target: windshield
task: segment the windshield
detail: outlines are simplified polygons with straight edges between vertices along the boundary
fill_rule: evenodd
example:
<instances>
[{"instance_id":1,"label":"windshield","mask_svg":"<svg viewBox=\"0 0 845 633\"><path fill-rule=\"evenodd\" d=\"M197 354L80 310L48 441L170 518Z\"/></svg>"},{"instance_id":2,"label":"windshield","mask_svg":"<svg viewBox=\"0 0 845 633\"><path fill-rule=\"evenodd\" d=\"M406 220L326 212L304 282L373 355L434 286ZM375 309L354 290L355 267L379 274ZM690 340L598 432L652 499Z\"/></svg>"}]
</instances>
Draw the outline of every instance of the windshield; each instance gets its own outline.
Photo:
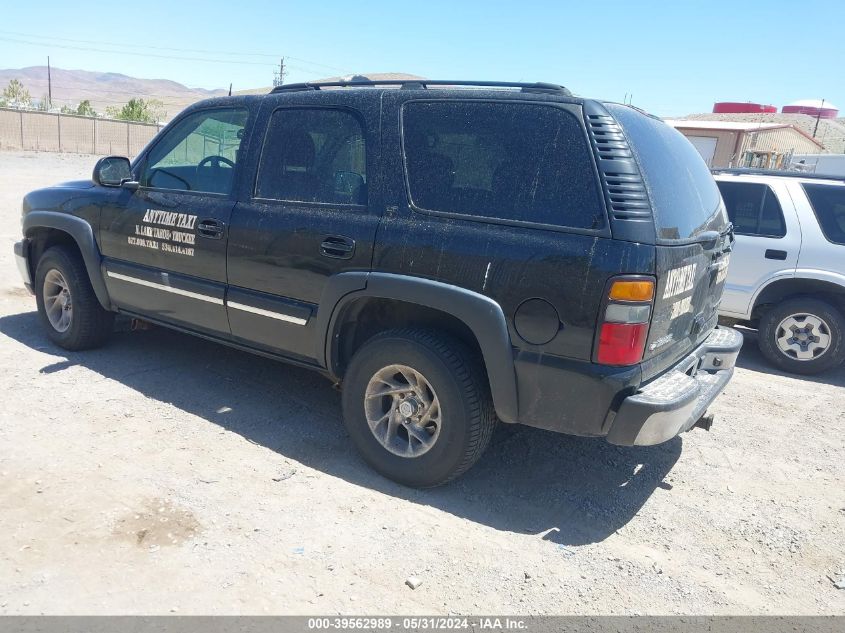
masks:
<instances>
[{"instance_id":1,"label":"windshield","mask_svg":"<svg viewBox=\"0 0 845 633\"><path fill-rule=\"evenodd\" d=\"M654 212L658 240L682 240L693 238L705 231L712 230L722 231L727 223L727 217L722 204L719 191L706 164L692 144L676 130L659 120L643 114L630 107L617 104L606 105L622 127L638 163L651 200Z\"/></svg>"}]
</instances>

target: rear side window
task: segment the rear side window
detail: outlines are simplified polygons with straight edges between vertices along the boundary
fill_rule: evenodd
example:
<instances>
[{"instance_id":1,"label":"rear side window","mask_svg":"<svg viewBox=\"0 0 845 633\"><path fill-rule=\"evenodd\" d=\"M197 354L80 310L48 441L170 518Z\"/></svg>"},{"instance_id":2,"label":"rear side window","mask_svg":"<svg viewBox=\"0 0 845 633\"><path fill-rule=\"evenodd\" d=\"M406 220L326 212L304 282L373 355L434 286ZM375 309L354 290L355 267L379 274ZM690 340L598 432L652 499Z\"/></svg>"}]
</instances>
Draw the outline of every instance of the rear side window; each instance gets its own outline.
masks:
<instances>
[{"instance_id":1,"label":"rear side window","mask_svg":"<svg viewBox=\"0 0 845 633\"><path fill-rule=\"evenodd\" d=\"M785 236L786 232L784 219L781 207L776 196L769 186L758 183L751 183L721 181L717 183L722 195L729 218L732 223L737 234L778 238Z\"/></svg>"},{"instance_id":2,"label":"rear side window","mask_svg":"<svg viewBox=\"0 0 845 633\"><path fill-rule=\"evenodd\" d=\"M804 189L811 203L822 230L826 238L833 243L845 245L845 186L818 184L802 184Z\"/></svg>"},{"instance_id":3,"label":"rear side window","mask_svg":"<svg viewBox=\"0 0 845 633\"><path fill-rule=\"evenodd\" d=\"M272 114L262 152L254 197L268 199L335 204L367 204L365 139L360 122L352 113L342 110L316 109L279 109Z\"/></svg>"},{"instance_id":4,"label":"rear side window","mask_svg":"<svg viewBox=\"0 0 845 633\"><path fill-rule=\"evenodd\" d=\"M409 102L403 107L402 128L405 165L411 201L419 209L510 221L534 223L584 229L597 229L604 226L602 205L589 147L580 123L574 115L557 107L525 104L453 101L449 102Z\"/></svg>"},{"instance_id":5,"label":"rear side window","mask_svg":"<svg viewBox=\"0 0 845 633\"><path fill-rule=\"evenodd\" d=\"M607 104L607 107L622 127L638 163L650 197L655 217L658 238L672 240L692 238L708 230L722 231L727 223L727 219L721 207L719 191L704 160L692 144L679 132L661 121L641 113L630 107L617 104Z\"/></svg>"}]
</instances>

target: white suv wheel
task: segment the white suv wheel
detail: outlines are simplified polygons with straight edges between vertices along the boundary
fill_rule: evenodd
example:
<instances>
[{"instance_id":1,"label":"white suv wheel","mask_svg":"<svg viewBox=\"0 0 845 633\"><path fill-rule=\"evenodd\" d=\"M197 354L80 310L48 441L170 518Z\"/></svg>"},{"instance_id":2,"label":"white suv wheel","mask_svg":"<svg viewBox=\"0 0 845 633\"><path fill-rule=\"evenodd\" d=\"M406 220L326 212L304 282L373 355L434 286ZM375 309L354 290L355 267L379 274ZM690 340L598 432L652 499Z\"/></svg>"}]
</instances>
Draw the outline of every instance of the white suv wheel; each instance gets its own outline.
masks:
<instances>
[{"instance_id":1,"label":"white suv wheel","mask_svg":"<svg viewBox=\"0 0 845 633\"><path fill-rule=\"evenodd\" d=\"M845 359L845 316L837 306L814 297L795 297L773 306L763 314L759 326L758 344L765 357L777 367L785 371L803 374L814 374L840 365Z\"/></svg>"},{"instance_id":2,"label":"white suv wheel","mask_svg":"<svg viewBox=\"0 0 845 633\"><path fill-rule=\"evenodd\" d=\"M779 350L788 357L800 361L807 361L815 359L823 355L829 348L831 339L830 326L821 318L812 314L798 313L789 316L782 320L778 326L776 333L776 343Z\"/></svg>"}]
</instances>

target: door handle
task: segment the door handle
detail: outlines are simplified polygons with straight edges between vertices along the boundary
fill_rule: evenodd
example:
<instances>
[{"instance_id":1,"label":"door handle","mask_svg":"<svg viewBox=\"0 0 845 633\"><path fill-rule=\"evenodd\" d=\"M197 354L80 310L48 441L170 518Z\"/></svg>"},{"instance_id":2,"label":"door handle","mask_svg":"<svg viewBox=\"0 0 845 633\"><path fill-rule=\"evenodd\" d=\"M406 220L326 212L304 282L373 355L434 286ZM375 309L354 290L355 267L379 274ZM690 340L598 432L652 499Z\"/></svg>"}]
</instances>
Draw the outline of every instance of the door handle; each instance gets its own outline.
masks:
<instances>
[{"instance_id":1,"label":"door handle","mask_svg":"<svg viewBox=\"0 0 845 633\"><path fill-rule=\"evenodd\" d=\"M197 233L199 236L211 239L221 239L224 233L225 225L223 222L215 219L204 219L199 222L197 226Z\"/></svg>"},{"instance_id":2,"label":"door handle","mask_svg":"<svg viewBox=\"0 0 845 633\"><path fill-rule=\"evenodd\" d=\"M329 236L324 239L320 246L321 255L332 258L341 259L351 259L355 250L355 241L350 238L342 236Z\"/></svg>"},{"instance_id":3,"label":"door handle","mask_svg":"<svg viewBox=\"0 0 845 633\"><path fill-rule=\"evenodd\" d=\"M787 251L781 250L771 249L767 249L765 252L764 257L768 259L779 260L786 260L787 256Z\"/></svg>"}]
</instances>

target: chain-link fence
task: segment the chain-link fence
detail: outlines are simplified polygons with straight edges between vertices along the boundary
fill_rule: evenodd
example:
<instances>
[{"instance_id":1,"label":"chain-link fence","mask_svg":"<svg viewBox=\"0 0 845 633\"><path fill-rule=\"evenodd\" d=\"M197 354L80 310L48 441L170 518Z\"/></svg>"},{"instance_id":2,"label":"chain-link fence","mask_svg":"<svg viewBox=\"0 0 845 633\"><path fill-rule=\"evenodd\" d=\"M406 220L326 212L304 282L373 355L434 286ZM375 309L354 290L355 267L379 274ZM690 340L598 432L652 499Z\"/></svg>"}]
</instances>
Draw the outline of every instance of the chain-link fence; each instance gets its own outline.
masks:
<instances>
[{"instance_id":1,"label":"chain-link fence","mask_svg":"<svg viewBox=\"0 0 845 633\"><path fill-rule=\"evenodd\" d=\"M0 108L0 150L33 150L104 155L119 155L133 157L151 140L162 126L158 125L70 115Z\"/></svg>"}]
</instances>

